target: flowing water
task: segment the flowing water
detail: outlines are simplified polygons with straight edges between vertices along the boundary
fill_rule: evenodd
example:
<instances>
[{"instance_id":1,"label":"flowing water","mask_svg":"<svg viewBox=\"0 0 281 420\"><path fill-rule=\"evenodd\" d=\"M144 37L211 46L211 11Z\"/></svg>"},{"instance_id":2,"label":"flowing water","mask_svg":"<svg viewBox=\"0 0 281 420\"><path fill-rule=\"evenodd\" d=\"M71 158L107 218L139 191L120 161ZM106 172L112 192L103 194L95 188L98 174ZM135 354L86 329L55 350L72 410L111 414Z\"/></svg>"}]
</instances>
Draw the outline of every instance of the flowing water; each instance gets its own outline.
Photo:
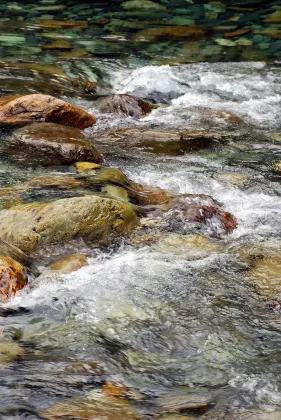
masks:
<instances>
[{"instance_id":1,"label":"flowing water","mask_svg":"<svg viewBox=\"0 0 281 420\"><path fill-rule=\"evenodd\" d=\"M125 240L108 248L97 248L81 241L58 247L48 247L36 256L36 263L43 274L3 306L3 316L0 320L1 336L19 344L23 351L16 360L0 365L0 419L44 419L44 410L62 401L82 397L102 388L107 380L131 388L130 406L144 419L281 419L281 309L280 304L281 258L281 174L273 167L281 158L281 108L280 25L277 18L270 23L263 22L274 13L281 19L279 2L238 2L165 1L136 10L116 2L112 4L47 0L34 5L32 1L5 2L0 1L0 89L2 94L42 92L59 96L80 106L97 117L97 124L86 131L106 158L106 164L120 168L133 180L177 193L209 194L238 220L238 229L219 240L189 241L174 235L150 245L146 243L134 247ZM113 147L99 140L99 133L108 129L124 127L194 129L226 133L227 141L200 151L177 155L156 154L141 148ZM163 105L138 121L129 117L100 114L94 95L82 89L87 81L104 83L112 92L133 94ZM3 158L0 163L1 186L8 186L44 174L74 174L73 166L30 169L15 165ZM141 42L139 32L161 24L198 26L208 29L204 39L187 41L182 38L151 39ZM58 275L43 271L46 263L67 251L88 253L89 264L72 274ZM33 195L24 197L26 201L58 198L62 192L42 190ZM223 46L224 33L246 28L251 30ZM85 21L87 28L55 26L52 21ZM103 419L107 417L76 416L72 414L61 418ZM53 41L68 41L57 48L48 47ZM262 262L251 270L251 260ZM126 419L122 415L115 414L110 419Z\"/></svg>"}]
</instances>

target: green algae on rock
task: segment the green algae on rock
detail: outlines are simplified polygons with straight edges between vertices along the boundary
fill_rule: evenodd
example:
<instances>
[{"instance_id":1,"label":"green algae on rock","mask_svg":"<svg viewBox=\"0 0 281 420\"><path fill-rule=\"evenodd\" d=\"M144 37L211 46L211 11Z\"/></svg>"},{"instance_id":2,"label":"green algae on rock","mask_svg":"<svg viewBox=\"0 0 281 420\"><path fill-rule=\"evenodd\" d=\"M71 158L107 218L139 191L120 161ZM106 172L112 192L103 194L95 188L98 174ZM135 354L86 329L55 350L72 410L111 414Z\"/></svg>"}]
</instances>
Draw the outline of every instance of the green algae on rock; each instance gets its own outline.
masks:
<instances>
[{"instance_id":1,"label":"green algae on rock","mask_svg":"<svg viewBox=\"0 0 281 420\"><path fill-rule=\"evenodd\" d=\"M8 238L10 243L17 246L24 252L29 253L36 249L37 246L65 242L77 238L82 238L103 243L108 243L111 237L128 234L127 233L139 224L138 218L130 205L116 201L111 199L94 196L85 196L58 200L50 203L34 203L16 206L0 212L0 234L4 239Z\"/></svg>"}]
</instances>

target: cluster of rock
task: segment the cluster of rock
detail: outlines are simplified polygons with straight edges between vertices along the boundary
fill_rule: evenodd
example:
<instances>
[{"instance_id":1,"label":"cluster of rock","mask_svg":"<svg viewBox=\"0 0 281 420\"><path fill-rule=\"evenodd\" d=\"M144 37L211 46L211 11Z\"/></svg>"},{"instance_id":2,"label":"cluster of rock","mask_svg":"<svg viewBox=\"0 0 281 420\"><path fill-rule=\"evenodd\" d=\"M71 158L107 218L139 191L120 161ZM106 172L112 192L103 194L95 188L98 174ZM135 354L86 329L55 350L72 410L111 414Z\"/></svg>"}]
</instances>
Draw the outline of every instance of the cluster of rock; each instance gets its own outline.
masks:
<instances>
[{"instance_id":1,"label":"cluster of rock","mask_svg":"<svg viewBox=\"0 0 281 420\"><path fill-rule=\"evenodd\" d=\"M212 198L207 196L189 195L177 196L156 187L144 186L131 180L120 170L103 166L103 157L80 131L94 124L96 118L81 109L66 102L47 95L36 94L20 97L6 97L0 99L0 126L11 131L4 135L1 147L2 153L10 159L26 166L75 165L76 175L54 175L37 177L13 187L1 188L0 199L2 206L0 213L0 300L7 300L27 284L30 261L28 255L33 255L40 246L63 243L79 238L101 244L108 244L114 238L127 235L135 229L132 243L136 243L136 236L140 238L149 232L156 237L159 232L173 232L183 235L194 231L216 237L231 233L236 227L236 222L231 214L219 208ZM110 144L119 143L121 137L125 147L149 147L153 150L165 153L181 153L206 147L218 140L209 133L162 132L158 130L145 130L129 129L100 136L100 145L103 141ZM110 95L100 101L101 112L121 113L138 119L152 110L156 106L146 101L127 95ZM73 191L73 197L62 198L49 202L23 202L21 194L48 187L62 191ZM50 265L49 269L65 273L79 268L88 262L86 256L72 255ZM143 216L154 223L141 224L139 219Z\"/></svg>"}]
</instances>

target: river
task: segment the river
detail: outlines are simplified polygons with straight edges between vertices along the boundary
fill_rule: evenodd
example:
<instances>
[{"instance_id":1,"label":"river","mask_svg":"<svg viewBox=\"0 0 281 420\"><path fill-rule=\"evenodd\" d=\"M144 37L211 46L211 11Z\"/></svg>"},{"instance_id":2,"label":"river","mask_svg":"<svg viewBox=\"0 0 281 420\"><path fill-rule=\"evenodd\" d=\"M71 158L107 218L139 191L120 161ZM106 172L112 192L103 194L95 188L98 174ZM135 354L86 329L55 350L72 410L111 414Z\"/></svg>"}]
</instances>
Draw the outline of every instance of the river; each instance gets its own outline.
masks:
<instances>
[{"instance_id":1,"label":"river","mask_svg":"<svg viewBox=\"0 0 281 420\"><path fill-rule=\"evenodd\" d=\"M106 382L121 384L130 390L129 405L141 419L253 419L270 420L281 419L281 288L281 186L281 171L274 166L281 158L281 74L280 39L254 33L271 30L263 20L280 10L279 2L251 2L247 7L233 1L233 9L224 2L175 2L176 12L171 1L156 2L159 8L145 6L139 14L128 6L100 2L93 8L91 3L43 1L35 5L30 2L1 2L0 69L0 90L2 94L43 92L62 97L83 108L97 117L97 124L84 131L106 158L106 164L123 170L129 178L146 185L154 185L177 194L209 194L237 219L238 226L233 233L218 239L179 238L176 234L155 243L133 246L125 240L106 248L94 247L82 240L57 247L49 246L36 255L36 263L42 273L39 282L23 290L2 306L6 312L0 320L1 335L22 346L23 353L11 363L0 366L0 419L134 419L117 411L110 414L73 413L48 418L45 410L63 401L76 401L89 395L90 406ZM151 129L203 130L227 134L227 140L212 147L188 153L156 154L148 148L113 146L98 139L107 130L128 127ZM84 92L73 81L103 81L115 93L126 93L147 99L162 105L140 120L101 113L93 96ZM213 33L200 40L192 40L192 53L181 39L153 39L141 44L136 34L156 23L147 23L156 19L175 26L182 18L191 26L199 23ZM73 167L26 168L12 163L3 157L0 163L0 177L3 188L39 175L75 173ZM87 252L89 264L75 272L61 276L43 271L46 262L66 252ZM242 36L245 40L235 45L222 45L220 32L238 30L217 28L236 25L239 20L253 31ZM85 30L52 26L52 19L91 22L96 19L98 24ZM73 58L70 47L44 48L47 39L49 43L62 40L72 43ZM28 202L59 194L41 190L34 196L25 197ZM277 20L272 30L281 31ZM214 12L210 19L205 11Z\"/></svg>"}]
</instances>

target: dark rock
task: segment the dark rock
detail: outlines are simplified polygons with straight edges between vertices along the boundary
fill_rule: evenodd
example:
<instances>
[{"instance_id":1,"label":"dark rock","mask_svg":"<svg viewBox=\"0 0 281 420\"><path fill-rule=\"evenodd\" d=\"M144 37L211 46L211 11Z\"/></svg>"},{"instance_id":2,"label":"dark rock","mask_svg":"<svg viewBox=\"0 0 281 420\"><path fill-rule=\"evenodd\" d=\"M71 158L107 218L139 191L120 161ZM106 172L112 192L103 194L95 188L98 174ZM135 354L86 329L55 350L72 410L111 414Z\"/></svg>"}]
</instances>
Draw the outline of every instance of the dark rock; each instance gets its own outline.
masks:
<instances>
[{"instance_id":1,"label":"dark rock","mask_svg":"<svg viewBox=\"0 0 281 420\"><path fill-rule=\"evenodd\" d=\"M71 164L80 161L87 161L97 163L101 163L103 159L98 151L90 144L86 138L78 129L62 126L52 123L36 123L28 126L16 129L3 145L3 153L13 159L29 165L50 165Z\"/></svg>"},{"instance_id":2,"label":"dark rock","mask_svg":"<svg viewBox=\"0 0 281 420\"><path fill-rule=\"evenodd\" d=\"M121 114L132 117L136 118L140 118L150 113L153 109L157 108L157 106L149 102L131 95L121 94L117 94L115 95L111 95L104 98L100 101L100 111L104 113L112 113Z\"/></svg>"}]
</instances>

